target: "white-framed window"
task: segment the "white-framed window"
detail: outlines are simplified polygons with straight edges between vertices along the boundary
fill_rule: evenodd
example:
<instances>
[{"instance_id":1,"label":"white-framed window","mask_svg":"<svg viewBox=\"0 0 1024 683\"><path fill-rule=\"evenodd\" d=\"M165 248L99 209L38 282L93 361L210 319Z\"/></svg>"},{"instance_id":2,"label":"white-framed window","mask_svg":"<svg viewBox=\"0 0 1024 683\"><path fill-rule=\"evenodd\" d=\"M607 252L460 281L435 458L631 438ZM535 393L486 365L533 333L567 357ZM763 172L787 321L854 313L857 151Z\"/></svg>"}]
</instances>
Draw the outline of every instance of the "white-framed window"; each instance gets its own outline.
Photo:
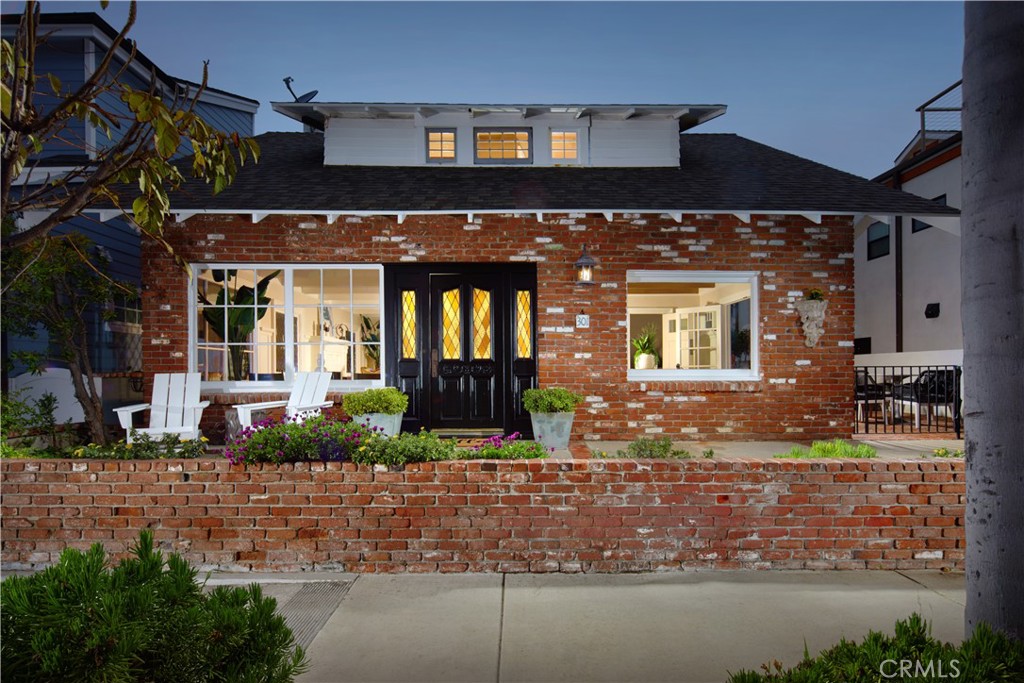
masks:
<instances>
[{"instance_id":1,"label":"white-framed window","mask_svg":"<svg viewBox=\"0 0 1024 683\"><path fill-rule=\"evenodd\" d=\"M627 322L623 345L628 379L636 381L681 380L714 381L758 379L758 277L757 272L714 271L631 270L627 274Z\"/></svg>"},{"instance_id":2,"label":"white-framed window","mask_svg":"<svg viewBox=\"0 0 1024 683\"><path fill-rule=\"evenodd\" d=\"M427 162L432 163L454 163L456 159L456 128L451 128L425 128L426 138Z\"/></svg>"},{"instance_id":3,"label":"white-framed window","mask_svg":"<svg viewBox=\"0 0 1024 683\"><path fill-rule=\"evenodd\" d=\"M533 163L532 142L532 128L474 128L474 162L478 164L529 164Z\"/></svg>"},{"instance_id":4,"label":"white-framed window","mask_svg":"<svg viewBox=\"0 0 1024 683\"><path fill-rule=\"evenodd\" d=\"M383 330L383 266L377 265L252 264L192 264L194 275L190 282L189 369L201 373L206 388L228 391L278 390L291 385L295 372L325 370L332 373L332 389L339 390L383 386L382 360L386 346Z\"/></svg>"},{"instance_id":5,"label":"white-framed window","mask_svg":"<svg viewBox=\"0 0 1024 683\"><path fill-rule=\"evenodd\" d=\"M551 129L549 133L550 137L550 149L552 162L556 164L574 164L580 162L579 141L580 136L578 132L574 130L569 130Z\"/></svg>"}]
</instances>

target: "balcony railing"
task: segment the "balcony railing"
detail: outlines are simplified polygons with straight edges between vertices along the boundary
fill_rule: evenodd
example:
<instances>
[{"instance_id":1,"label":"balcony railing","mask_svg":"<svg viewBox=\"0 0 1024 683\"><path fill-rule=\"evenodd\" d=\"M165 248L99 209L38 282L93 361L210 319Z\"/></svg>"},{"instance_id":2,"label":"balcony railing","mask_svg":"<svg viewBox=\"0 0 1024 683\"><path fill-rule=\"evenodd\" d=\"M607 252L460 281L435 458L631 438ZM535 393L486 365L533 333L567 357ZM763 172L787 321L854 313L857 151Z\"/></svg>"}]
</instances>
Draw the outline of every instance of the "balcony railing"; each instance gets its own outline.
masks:
<instances>
[{"instance_id":1,"label":"balcony railing","mask_svg":"<svg viewBox=\"0 0 1024 683\"><path fill-rule=\"evenodd\" d=\"M905 366L856 366L855 371L855 434L870 434L955 433L957 439L961 438L962 424L961 410L962 406L961 393L962 367L954 365L939 365Z\"/></svg>"}]
</instances>

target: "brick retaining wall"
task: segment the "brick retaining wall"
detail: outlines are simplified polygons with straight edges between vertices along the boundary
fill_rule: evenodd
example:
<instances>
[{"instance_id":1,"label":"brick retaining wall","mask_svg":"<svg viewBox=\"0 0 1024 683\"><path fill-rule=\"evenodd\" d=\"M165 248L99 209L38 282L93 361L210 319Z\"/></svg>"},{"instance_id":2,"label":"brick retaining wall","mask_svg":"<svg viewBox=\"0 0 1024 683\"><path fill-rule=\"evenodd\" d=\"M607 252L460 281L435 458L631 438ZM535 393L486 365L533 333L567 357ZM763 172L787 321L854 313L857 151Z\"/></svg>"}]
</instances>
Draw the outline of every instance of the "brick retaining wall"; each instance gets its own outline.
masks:
<instances>
[{"instance_id":1,"label":"brick retaining wall","mask_svg":"<svg viewBox=\"0 0 1024 683\"><path fill-rule=\"evenodd\" d=\"M346 463L235 467L222 460L117 461L19 460L0 462L2 489L2 561L5 569L35 568L53 563L65 547L85 548L99 541L113 554L123 554L143 528L152 528L163 549L174 549L196 564L230 570L331 570L361 572L621 572L693 569L963 569L964 462L916 459L900 461L807 461L721 460L659 461L591 460L559 461L462 461L411 465L400 471L379 471Z\"/></svg>"}]
</instances>

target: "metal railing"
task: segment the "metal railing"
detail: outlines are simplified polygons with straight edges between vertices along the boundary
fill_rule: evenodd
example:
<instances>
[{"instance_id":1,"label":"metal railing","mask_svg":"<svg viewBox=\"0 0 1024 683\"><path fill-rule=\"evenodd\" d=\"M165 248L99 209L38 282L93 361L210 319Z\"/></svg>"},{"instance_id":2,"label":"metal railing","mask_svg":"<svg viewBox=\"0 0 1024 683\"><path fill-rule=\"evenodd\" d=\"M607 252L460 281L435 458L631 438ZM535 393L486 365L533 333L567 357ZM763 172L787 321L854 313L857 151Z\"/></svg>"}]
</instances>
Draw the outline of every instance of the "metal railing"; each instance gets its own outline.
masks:
<instances>
[{"instance_id":1,"label":"metal railing","mask_svg":"<svg viewBox=\"0 0 1024 683\"><path fill-rule=\"evenodd\" d=\"M955 433L957 439L961 438L962 426L962 367L955 365L901 365L897 366L855 366L855 434L868 434Z\"/></svg>"}]
</instances>

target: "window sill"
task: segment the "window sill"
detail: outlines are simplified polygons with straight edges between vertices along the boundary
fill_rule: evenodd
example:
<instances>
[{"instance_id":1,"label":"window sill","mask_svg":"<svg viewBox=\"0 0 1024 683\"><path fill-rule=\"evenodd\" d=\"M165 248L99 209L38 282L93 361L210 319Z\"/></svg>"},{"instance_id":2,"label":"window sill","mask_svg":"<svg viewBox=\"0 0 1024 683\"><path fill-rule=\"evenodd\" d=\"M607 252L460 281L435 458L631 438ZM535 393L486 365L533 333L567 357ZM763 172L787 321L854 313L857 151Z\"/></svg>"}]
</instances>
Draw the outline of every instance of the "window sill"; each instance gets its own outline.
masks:
<instances>
[{"instance_id":1,"label":"window sill","mask_svg":"<svg viewBox=\"0 0 1024 683\"><path fill-rule=\"evenodd\" d=\"M710 382L758 382L762 379L757 371L741 370L645 370L628 369L627 374L627 380L633 382L687 382L691 383Z\"/></svg>"},{"instance_id":2,"label":"window sill","mask_svg":"<svg viewBox=\"0 0 1024 683\"><path fill-rule=\"evenodd\" d=\"M290 394L293 384L286 381L249 381L223 382L203 381L200 386L201 394L206 395L223 395L227 396L269 394ZM384 380L331 380L328 389L329 393L349 393L371 388L384 388Z\"/></svg>"}]
</instances>

